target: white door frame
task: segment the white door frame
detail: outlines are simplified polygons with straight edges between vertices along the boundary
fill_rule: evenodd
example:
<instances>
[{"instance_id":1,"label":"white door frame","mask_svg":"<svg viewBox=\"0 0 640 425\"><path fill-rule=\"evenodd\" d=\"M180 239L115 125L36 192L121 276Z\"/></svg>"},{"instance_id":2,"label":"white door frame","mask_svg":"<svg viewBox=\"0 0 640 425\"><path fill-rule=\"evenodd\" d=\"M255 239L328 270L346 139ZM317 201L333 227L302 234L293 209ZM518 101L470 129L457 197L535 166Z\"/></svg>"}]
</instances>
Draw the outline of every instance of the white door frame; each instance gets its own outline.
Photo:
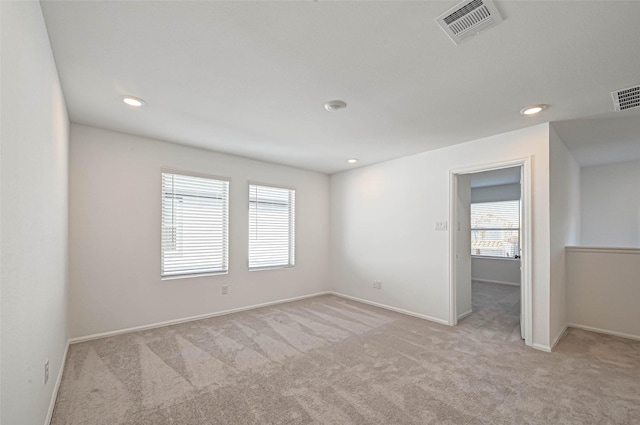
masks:
<instances>
[{"instance_id":1,"label":"white door frame","mask_svg":"<svg viewBox=\"0 0 640 425\"><path fill-rule=\"evenodd\" d=\"M449 294L450 308L449 325L453 326L457 325L456 296L456 270L457 236L455 232L457 220L457 176L462 175L513 167L522 166L521 198L523 205L523 223L520 222L522 238L520 242L522 248L521 257L521 290L522 310L521 315L524 319L524 337L526 345L531 346L533 342L532 333L533 324L532 309L532 231L531 223L532 211L532 176L531 157L526 157L503 162L494 163L459 169L451 170L449 179L450 185L450 233L450 251L449 255L450 277Z\"/></svg>"}]
</instances>

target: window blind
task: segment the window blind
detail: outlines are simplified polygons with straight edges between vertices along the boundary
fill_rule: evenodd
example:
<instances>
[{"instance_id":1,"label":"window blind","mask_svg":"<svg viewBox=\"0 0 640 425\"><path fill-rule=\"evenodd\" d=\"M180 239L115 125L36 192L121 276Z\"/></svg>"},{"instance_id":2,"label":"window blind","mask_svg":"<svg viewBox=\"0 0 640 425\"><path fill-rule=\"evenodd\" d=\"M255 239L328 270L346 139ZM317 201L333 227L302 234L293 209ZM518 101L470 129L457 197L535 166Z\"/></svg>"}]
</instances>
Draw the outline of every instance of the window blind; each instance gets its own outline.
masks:
<instances>
[{"instance_id":1,"label":"window blind","mask_svg":"<svg viewBox=\"0 0 640 425\"><path fill-rule=\"evenodd\" d=\"M249 189L249 269L293 266L295 261L295 190L250 184Z\"/></svg>"},{"instance_id":2,"label":"window blind","mask_svg":"<svg viewBox=\"0 0 640 425\"><path fill-rule=\"evenodd\" d=\"M476 203L471 203L471 254L478 256L505 257L514 258L519 252L520 200L509 201Z\"/></svg>"},{"instance_id":3,"label":"window blind","mask_svg":"<svg viewBox=\"0 0 640 425\"><path fill-rule=\"evenodd\" d=\"M228 272L228 203L229 181L169 173L162 173L162 234L161 277Z\"/></svg>"}]
</instances>

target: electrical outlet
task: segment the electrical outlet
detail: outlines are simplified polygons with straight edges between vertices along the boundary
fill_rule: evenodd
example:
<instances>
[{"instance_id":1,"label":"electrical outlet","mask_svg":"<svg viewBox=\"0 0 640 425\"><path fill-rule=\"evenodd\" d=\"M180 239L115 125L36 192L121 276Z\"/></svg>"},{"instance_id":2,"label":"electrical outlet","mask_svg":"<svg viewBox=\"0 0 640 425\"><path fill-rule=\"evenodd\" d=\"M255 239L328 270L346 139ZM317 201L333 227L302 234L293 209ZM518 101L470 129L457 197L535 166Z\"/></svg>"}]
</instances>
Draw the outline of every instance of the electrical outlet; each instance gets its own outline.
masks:
<instances>
[{"instance_id":1,"label":"electrical outlet","mask_svg":"<svg viewBox=\"0 0 640 425\"><path fill-rule=\"evenodd\" d=\"M438 221L434 223L436 224L435 225L434 229L438 231L446 231L447 229L447 221Z\"/></svg>"},{"instance_id":2,"label":"electrical outlet","mask_svg":"<svg viewBox=\"0 0 640 425\"><path fill-rule=\"evenodd\" d=\"M227 285L223 285L221 291L223 295L225 295L229 293L229 286Z\"/></svg>"},{"instance_id":3,"label":"electrical outlet","mask_svg":"<svg viewBox=\"0 0 640 425\"><path fill-rule=\"evenodd\" d=\"M376 289L381 289L382 282L377 280L374 280L373 283L373 288Z\"/></svg>"},{"instance_id":4,"label":"electrical outlet","mask_svg":"<svg viewBox=\"0 0 640 425\"><path fill-rule=\"evenodd\" d=\"M48 358L45 362L44 367L44 384L48 384L47 383L49 379L49 362Z\"/></svg>"}]
</instances>

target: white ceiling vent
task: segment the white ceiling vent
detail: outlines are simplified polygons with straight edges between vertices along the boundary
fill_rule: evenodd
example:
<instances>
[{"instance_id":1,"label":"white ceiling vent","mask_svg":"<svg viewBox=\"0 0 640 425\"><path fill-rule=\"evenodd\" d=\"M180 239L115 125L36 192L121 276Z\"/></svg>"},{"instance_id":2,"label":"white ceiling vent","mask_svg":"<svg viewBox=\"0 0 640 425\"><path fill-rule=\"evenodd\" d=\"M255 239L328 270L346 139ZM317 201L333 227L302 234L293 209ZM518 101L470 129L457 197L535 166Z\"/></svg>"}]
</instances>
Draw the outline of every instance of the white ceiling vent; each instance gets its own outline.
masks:
<instances>
[{"instance_id":1,"label":"white ceiling vent","mask_svg":"<svg viewBox=\"0 0 640 425\"><path fill-rule=\"evenodd\" d=\"M498 24L504 20L491 0L467 0L450 9L435 20L443 29L455 44L458 45L467 39L476 35L482 31Z\"/></svg>"},{"instance_id":2,"label":"white ceiling vent","mask_svg":"<svg viewBox=\"0 0 640 425\"><path fill-rule=\"evenodd\" d=\"M614 103L614 107L616 111L622 111L634 108L640 107L640 85L612 92L613 99Z\"/></svg>"}]
</instances>

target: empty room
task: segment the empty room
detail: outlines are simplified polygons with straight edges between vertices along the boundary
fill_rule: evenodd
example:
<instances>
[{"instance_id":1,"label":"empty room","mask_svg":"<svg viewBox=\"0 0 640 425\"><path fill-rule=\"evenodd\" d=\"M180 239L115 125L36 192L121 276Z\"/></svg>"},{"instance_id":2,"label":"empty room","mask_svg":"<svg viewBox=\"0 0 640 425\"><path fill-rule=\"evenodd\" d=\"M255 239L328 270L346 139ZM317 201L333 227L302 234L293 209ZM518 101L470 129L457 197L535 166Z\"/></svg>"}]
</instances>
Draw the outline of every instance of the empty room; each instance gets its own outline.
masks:
<instances>
[{"instance_id":1,"label":"empty room","mask_svg":"<svg viewBox=\"0 0 640 425\"><path fill-rule=\"evenodd\" d=\"M439 1L142 1L20 0L0 2L1 67L0 146L0 425L417 424L640 424L640 38L638 1L443 0Z\"/></svg>"}]
</instances>

